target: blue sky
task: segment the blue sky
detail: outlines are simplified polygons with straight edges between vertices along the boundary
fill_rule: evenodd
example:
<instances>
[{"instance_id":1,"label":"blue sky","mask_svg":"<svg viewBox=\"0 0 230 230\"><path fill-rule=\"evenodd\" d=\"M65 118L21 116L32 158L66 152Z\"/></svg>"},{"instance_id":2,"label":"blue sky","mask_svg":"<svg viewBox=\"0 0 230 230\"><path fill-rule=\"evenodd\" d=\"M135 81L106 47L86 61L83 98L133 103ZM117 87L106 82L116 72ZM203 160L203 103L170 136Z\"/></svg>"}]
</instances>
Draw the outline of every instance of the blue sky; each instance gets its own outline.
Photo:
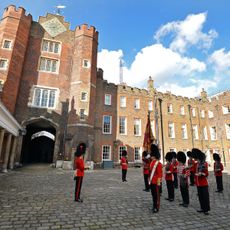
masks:
<instances>
[{"instance_id":1,"label":"blue sky","mask_svg":"<svg viewBox=\"0 0 230 230\"><path fill-rule=\"evenodd\" d=\"M0 0L0 7L1 13L7 5L12 4L25 7L26 11L32 14L34 20L36 21L40 15L44 16L47 12L54 13L54 6L59 5L64 5L67 7L62 11L66 21L70 22L72 30L78 25L85 23L95 26L99 33L98 67L104 68L104 78L110 82L119 83L119 60L122 59L123 63L123 79L127 84L141 88L146 87L146 81L150 75L154 79L156 88L162 92L169 91L175 94L191 97L199 95L201 88L205 88L209 95L217 93L221 91L230 89L230 32L228 23L230 19L229 8L230 10L230 0L224 0L108 0L20 0L16 1L12 0Z\"/></svg>"}]
</instances>

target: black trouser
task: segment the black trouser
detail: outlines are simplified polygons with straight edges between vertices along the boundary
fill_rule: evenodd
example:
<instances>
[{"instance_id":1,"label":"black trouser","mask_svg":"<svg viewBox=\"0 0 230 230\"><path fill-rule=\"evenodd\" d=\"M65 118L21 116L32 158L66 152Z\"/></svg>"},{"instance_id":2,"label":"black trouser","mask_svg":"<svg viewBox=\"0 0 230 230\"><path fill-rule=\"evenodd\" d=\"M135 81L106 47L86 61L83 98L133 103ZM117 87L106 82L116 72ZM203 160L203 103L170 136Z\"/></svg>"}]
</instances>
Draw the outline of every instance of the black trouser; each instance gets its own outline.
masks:
<instances>
[{"instance_id":1,"label":"black trouser","mask_svg":"<svg viewBox=\"0 0 230 230\"><path fill-rule=\"evenodd\" d=\"M174 188L178 188L178 183L177 172L175 172L173 173L174 179Z\"/></svg>"},{"instance_id":2,"label":"black trouser","mask_svg":"<svg viewBox=\"0 0 230 230\"><path fill-rule=\"evenodd\" d=\"M126 181L127 170L126 169L122 169L122 181Z\"/></svg>"},{"instance_id":3,"label":"black trouser","mask_svg":"<svg viewBox=\"0 0 230 230\"><path fill-rule=\"evenodd\" d=\"M184 204L188 205L189 203L189 194L188 185L184 186L180 186L181 195L183 200L183 204Z\"/></svg>"},{"instance_id":4,"label":"black trouser","mask_svg":"<svg viewBox=\"0 0 230 230\"><path fill-rule=\"evenodd\" d=\"M216 176L216 180L217 188L218 191L223 191L223 183L222 176Z\"/></svg>"},{"instance_id":5,"label":"black trouser","mask_svg":"<svg viewBox=\"0 0 230 230\"><path fill-rule=\"evenodd\" d=\"M168 193L168 197L170 200L174 200L174 184L172 180L166 180L166 182Z\"/></svg>"},{"instance_id":6,"label":"black trouser","mask_svg":"<svg viewBox=\"0 0 230 230\"><path fill-rule=\"evenodd\" d=\"M202 211L206 212L210 210L210 208L209 193L208 186L199 186L197 187L198 193L198 194L201 210L204 210Z\"/></svg>"},{"instance_id":7,"label":"black trouser","mask_svg":"<svg viewBox=\"0 0 230 230\"><path fill-rule=\"evenodd\" d=\"M83 177L76 177L75 193L75 201L79 199L80 199L81 188L82 186Z\"/></svg>"},{"instance_id":8,"label":"black trouser","mask_svg":"<svg viewBox=\"0 0 230 230\"><path fill-rule=\"evenodd\" d=\"M151 191L153 202L153 209L155 209L159 210L160 204L160 199L159 186L156 184L152 184L150 185Z\"/></svg>"},{"instance_id":9,"label":"black trouser","mask_svg":"<svg viewBox=\"0 0 230 230\"><path fill-rule=\"evenodd\" d=\"M150 189L149 182L148 183L149 174L144 174L144 177L145 189L148 190Z\"/></svg>"},{"instance_id":10,"label":"black trouser","mask_svg":"<svg viewBox=\"0 0 230 230\"><path fill-rule=\"evenodd\" d=\"M194 172L190 172L190 185L194 185Z\"/></svg>"}]
</instances>

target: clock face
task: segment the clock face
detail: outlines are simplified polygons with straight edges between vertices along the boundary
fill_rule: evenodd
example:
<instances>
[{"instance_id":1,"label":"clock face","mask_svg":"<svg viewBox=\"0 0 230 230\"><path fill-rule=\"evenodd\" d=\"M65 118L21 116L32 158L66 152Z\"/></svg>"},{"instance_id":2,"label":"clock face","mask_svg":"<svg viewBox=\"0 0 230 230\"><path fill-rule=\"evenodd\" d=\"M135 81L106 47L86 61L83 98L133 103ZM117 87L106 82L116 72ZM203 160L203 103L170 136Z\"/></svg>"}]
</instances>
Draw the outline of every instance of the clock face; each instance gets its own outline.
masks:
<instances>
[{"instance_id":1,"label":"clock face","mask_svg":"<svg viewBox=\"0 0 230 230\"><path fill-rule=\"evenodd\" d=\"M52 19L47 21L41 24L44 29L48 32L51 37L55 37L60 34L66 31L66 29L64 25L56 18L54 18Z\"/></svg>"}]
</instances>

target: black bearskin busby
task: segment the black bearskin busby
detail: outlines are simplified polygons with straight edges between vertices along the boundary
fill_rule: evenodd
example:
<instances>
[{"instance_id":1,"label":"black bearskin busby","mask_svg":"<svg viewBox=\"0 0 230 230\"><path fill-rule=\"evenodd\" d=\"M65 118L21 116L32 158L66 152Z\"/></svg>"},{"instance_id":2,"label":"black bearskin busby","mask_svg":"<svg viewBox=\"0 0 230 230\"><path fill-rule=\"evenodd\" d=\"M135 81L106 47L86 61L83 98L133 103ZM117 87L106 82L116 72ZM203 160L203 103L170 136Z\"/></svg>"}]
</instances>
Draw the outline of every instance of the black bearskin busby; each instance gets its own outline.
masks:
<instances>
[{"instance_id":1,"label":"black bearskin busby","mask_svg":"<svg viewBox=\"0 0 230 230\"><path fill-rule=\"evenodd\" d=\"M153 157L154 157L159 160L160 158L160 153L157 145L153 144L151 145L151 149L150 156Z\"/></svg>"},{"instance_id":2,"label":"black bearskin busby","mask_svg":"<svg viewBox=\"0 0 230 230\"><path fill-rule=\"evenodd\" d=\"M188 157L192 157L192 152L191 151L187 151L187 155Z\"/></svg>"},{"instance_id":3,"label":"black bearskin busby","mask_svg":"<svg viewBox=\"0 0 230 230\"><path fill-rule=\"evenodd\" d=\"M175 158L176 160L177 156L177 155L175 151L170 152L172 153L172 158Z\"/></svg>"},{"instance_id":4,"label":"black bearskin busby","mask_svg":"<svg viewBox=\"0 0 230 230\"><path fill-rule=\"evenodd\" d=\"M213 160L216 161L220 161L220 157L219 154L215 153L213 155Z\"/></svg>"},{"instance_id":5,"label":"black bearskin busby","mask_svg":"<svg viewBox=\"0 0 230 230\"><path fill-rule=\"evenodd\" d=\"M167 161L171 162L173 158L173 152L167 152L165 157L166 161Z\"/></svg>"},{"instance_id":6,"label":"black bearskin busby","mask_svg":"<svg viewBox=\"0 0 230 230\"><path fill-rule=\"evenodd\" d=\"M80 143L77 147L77 149L75 153L75 157L78 157L85 154L86 150L86 144L84 143Z\"/></svg>"},{"instance_id":7,"label":"black bearskin busby","mask_svg":"<svg viewBox=\"0 0 230 230\"><path fill-rule=\"evenodd\" d=\"M182 163L185 164L186 162L186 156L184 152L180 151L177 153L177 160Z\"/></svg>"},{"instance_id":8,"label":"black bearskin busby","mask_svg":"<svg viewBox=\"0 0 230 230\"><path fill-rule=\"evenodd\" d=\"M126 150L122 150L122 156L127 156L127 151Z\"/></svg>"},{"instance_id":9,"label":"black bearskin busby","mask_svg":"<svg viewBox=\"0 0 230 230\"><path fill-rule=\"evenodd\" d=\"M143 158L147 157L148 154L147 151L143 151L142 156L143 157L145 157Z\"/></svg>"},{"instance_id":10,"label":"black bearskin busby","mask_svg":"<svg viewBox=\"0 0 230 230\"><path fill-rule=\"evenodd\" d=\"M206 155L200 150L196 148L193 148L192 151L192 155L194 159L197 159L201 161L205 161L206 157Z\"/></svg>"}]
</instances>

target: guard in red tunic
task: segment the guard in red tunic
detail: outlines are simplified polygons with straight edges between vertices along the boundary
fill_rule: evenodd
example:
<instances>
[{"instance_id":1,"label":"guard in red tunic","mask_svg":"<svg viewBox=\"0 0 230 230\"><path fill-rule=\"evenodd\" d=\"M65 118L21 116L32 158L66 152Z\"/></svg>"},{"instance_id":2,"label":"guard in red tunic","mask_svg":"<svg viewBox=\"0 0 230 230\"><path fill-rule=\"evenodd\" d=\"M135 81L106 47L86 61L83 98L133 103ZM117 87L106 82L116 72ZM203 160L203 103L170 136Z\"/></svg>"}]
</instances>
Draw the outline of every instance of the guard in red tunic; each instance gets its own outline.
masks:
<instances>
[{"instance_id":1,"label":"guard in red tunic","mask_svg":"<svg viewBox=\"0 0 230 230\"><path fill-rule=\"evenodd\" d=\"M174 166L172 162L173 157L173 153L171 152L167 152L166 156L165 157L165 158L167 162L165 166L165 178L168 194L168 198L166 198L164 199L171 201L169 202L174 201L174 173L173 175L174 170Z\"/></svg>"},{"instance_id":2,"label":"guard in red tunic","mask_svg":"<svg viewBox=\"0 0 230 230\"><path fill-rule=\"evenodd\" d=\"M172 153L173 157L172 161L173 167L173 174L174 178L173 182L174 184L174 188L177 189L178 187L178 176L177 178L178 169L177 171L178 163L176 156L176 152L173 151Z\"/></svg>"},{"instance_id":3,"label":"guard in red tunic","mask_svg":"<svg viewBox=\"0 0 230 230\"><path fill-rule=\"evenodd\" d=\"M188 181L189 173L189 168L185 166L186 160L186 156L184 152L180 151L177 154L177 159L179 163L178 166L178 178L181 194L183 202L178 205L180 205L184 207L188 207L189 203L189 185Z\"/></svg>"},{"instance_id":4,"label":"guard in red tunic","mask_svg":"<svg viewBox=\"0 0 230 230\"><path fill-rule=\"evenodd\" d=\"M151 146L151 150L150 157L151 155L150 172L150 177L149 181L151 192L152 197L153 201L153 210L152 208L153 213L157 213L159 211L160 205L160 192L159 190L162 179L162 165L160 161L159 162L160 156L160 154L157 146L153 144Z\"/></svg>"},{"instance_id":5,"label":"guard in red tunic","mask_svg":"<svg viewBox=\"0 0 230 230\"><path fill-rule=\"evenodd\" d=\"M215 192L222 193L223 191L223 185L222 172L224 168L223 169L223 164L221 163L221 159L219 155L220 154L214 153L213 156L213 160L215 161L214 164L214 172L216 179L217 191Z\"/></svg>"},{"instance_id":6,"label":"guard in red tunic","mask_svg":"<svg viewBox=\"0 0 230 230\"><path fill-rule=\"evenodd\" d=\"M81 200L80 198L82 183L84 175L84 170L85 168L84 163L83 154L85 154L86 146L84 143L80 143L82 144L79 144L75 153L75 160L74 162L75 174L74 178L76 182L75 189L75 201L78 202L83 202L82 198Z\"/></svg>"},{"instance_id":7,"label":"guard in red tunic","mask_svg":"<svg viewBox=\"0 0 230 230\"><path fill-rule=\"evenodd\" d=\"M122 182L127 182L126 178L128 166L127 153L127 151L125 150L122 151L122 156L120 162L122 170Z\"/></svg>"},{"instance_id":8,"label":"guard in red tunic","mask_svg":"<svg viewBox=\"0 0 230 230\"><path fill-rule=\"evenodd\" d=\"M150 168L150 157L146 151L144 151L142 155L143 169L144 181L145 185L145 189L143 191L149 192L150 190L149 180Z\"/></svg>"},{"instance_id":9,"label":"guard in red tunic","mask_svg":"<svg viewBox=\"0 0 230 230\"><path fill-rule=\"evenodd\" d=\"M194 182L195 166L195 161L192 157L192 154L190 150L189 152L188 150L187 155L189 158L187 162L188 163L188 167L190 172L190 186L194 186Z\"/></svg>"},{"instance_id":10,"label":"guard in red tunic","mask_svg":"<svg viewBox=\"0 0 230 230\"><path fill-rule=\"evenodd\" d=\"M205 160L206 157L205 154L198 149L194 148L193 150L192 148L192 154L195 159L197 159L197 162L195 174L195 179L197 187L198 194L200 206L200 210L197 210L197 212L202 212L206 215L209 215L208 211L210 211L209 189L207 177L209 176L208 170L208 164Z\"/></svg>"}]
</instances>

